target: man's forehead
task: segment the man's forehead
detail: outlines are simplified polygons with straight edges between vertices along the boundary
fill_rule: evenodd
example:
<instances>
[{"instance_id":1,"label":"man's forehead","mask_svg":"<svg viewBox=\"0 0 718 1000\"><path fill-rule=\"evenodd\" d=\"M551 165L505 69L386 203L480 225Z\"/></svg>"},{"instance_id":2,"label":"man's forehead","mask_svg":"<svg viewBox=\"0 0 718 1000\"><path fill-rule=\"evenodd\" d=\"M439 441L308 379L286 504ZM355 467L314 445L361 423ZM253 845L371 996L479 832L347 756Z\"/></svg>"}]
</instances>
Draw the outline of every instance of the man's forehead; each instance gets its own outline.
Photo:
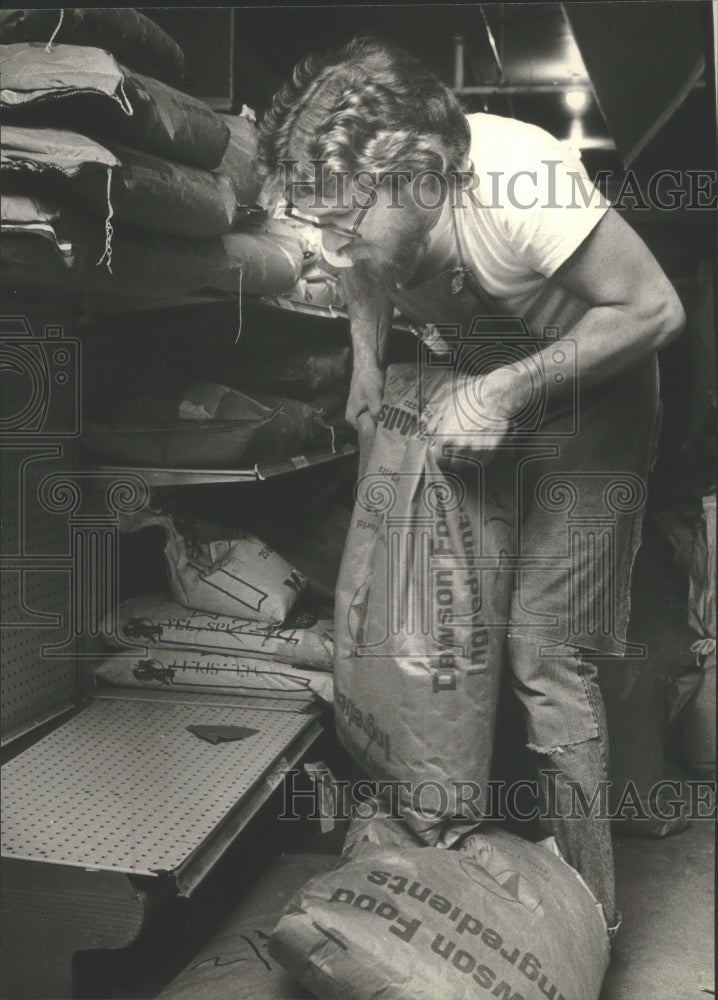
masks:
<instances>
[{"instance_id":1,"label":"man's forehead","mask_svg":"<svg viewBox=\"0 0 718 1000\"><path fill-rule=\"evenodd\" d=\"M330 178L328 183L295 183L286 187L286 197L297 209L316 216L333 215L343 215L376 204L376 189L365 173L357 184L351 176Z\"/></svg>"},{"instance_id":2,"label":"man's forehead","mask_svg":"<svg viewBox=\"0 0 718 1000\"><path fill-rule=\"evenodd\" d=\"M327 212L348 211L351 207L352 183L349 174L340 174L326 170L305 180L293 181L289 177L286 186L287 198L296 205L310 206L318 212Z\"/></svg>"}]
</instances>

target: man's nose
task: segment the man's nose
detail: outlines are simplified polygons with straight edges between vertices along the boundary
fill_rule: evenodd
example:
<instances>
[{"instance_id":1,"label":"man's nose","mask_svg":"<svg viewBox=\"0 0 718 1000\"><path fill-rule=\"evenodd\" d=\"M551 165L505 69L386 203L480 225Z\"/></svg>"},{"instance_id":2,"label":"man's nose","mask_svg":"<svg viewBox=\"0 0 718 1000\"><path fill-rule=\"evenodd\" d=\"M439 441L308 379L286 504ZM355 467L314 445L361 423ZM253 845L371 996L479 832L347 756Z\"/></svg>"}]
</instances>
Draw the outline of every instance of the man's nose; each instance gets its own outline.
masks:
<instances>
[{"instance_id":1,"label":"man's nose","mask_svg":"<svg viewBox=\"0 0 718 1000\"><path fill-rule=\"evenodd\" d=\"M347 245L348 241L347 236L327 230L321 230L321 236L322 244L330 253L335 252Z\"/></svg>"}]
</instances>

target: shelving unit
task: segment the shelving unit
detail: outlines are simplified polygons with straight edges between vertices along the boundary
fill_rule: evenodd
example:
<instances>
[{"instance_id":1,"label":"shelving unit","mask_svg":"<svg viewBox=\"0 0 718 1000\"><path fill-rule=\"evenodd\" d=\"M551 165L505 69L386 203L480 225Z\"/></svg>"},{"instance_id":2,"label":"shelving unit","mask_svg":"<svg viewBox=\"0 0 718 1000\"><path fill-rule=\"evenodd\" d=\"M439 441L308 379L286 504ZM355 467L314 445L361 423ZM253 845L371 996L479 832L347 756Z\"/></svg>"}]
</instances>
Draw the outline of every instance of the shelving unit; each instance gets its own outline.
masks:
<instances>
[{"instance_id":1,"label":"shelving unit","mask_svg":"<svg viewBox=\"0 0 718 1000\"><path fill-rule=\"evenodd\" d=\"M81 708L3 766L2 878L3 996L43 998L73 997L73 956L79 951L126 948L178 896L190 896L250 823L285 777L303 758L323 733L320 708L315 704L229 695L185 694L101 688L89 697L79 681L88 671L69 660L48 664L58 677L67 677L57 715L73 703ZM80 481L87 518L96 517L101 490L113 479L144 483L146 496L166 488L256 484L313 468L351 461L359 449L352 442L239 469L140 468L102 463L79 464L73 436L62 467L69 483ZM16 732L25 732L54 713L34 681L43 658L40 633L20 631L24 652L16 670L28 691ZM246 740L212 746L187 731L188 724L234 725L253 732ZM68 545L68 513L58 512L51 525L56 548ZM56 308L51 298L34 316L36 338L42 332ZM56 607L67 620L74 604L57 594L57 581L47 573L43 579L53 582ZM64 333L74 340L78 330L76 315ZM49 514L37 508L38 526Z\"/></svg>"},{"instance_id":2,"label":"shelving unit","mask_svg":"<svg viewBox=\"0 0 718 1000\"><path fill-rule=\"evenodd\" d=\"M278 476L290 474L295 471L329 463L358 453L358 445L346 443L338 446L334 451L317 451L292 457L278 462L264 464L259 463L250 469L179 469L140 467L129 467L110 465L97 465L92 467L93 472L105 476L115 474L119 476L128 473L142 477L150 487L195 486L226 483L233 484L257 482Z\"/></svg>"}]
</instances>

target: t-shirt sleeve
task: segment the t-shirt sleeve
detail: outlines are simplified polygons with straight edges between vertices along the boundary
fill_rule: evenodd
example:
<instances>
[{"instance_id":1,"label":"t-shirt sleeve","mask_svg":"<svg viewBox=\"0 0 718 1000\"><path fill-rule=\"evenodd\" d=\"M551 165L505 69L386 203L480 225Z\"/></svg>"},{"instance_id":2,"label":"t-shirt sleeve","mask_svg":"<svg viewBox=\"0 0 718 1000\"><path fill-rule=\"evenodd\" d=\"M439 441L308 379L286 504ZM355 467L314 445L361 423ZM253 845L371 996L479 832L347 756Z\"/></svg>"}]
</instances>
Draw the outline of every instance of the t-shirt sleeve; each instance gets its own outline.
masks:
<instances>
[{"instance_id":1,"label":"t-shirt sleeve","mask_svg":"<svg viewBox=\"0 0 718 1000\"><path fill-rule=\"evenodd\" d=\"M579 157L573 155L565 145L540 129L532 127L519 148L513 146L510 169L506 173L504 183L501 228L512 253L524 264L548 278L570 257L596 226L610 206L609 202L592 184Z\"/></svg>"}]
</instances>

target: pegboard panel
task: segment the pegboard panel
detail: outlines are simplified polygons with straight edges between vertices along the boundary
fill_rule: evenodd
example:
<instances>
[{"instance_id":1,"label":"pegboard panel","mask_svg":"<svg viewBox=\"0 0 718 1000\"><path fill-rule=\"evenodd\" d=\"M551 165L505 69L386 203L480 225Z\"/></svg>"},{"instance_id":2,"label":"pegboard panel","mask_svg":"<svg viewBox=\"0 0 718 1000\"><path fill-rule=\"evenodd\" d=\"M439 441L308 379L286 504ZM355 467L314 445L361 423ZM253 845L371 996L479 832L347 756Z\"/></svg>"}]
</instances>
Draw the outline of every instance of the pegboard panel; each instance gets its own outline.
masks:
<instances>
[{"instance_id":1,"label":"pegboard panel","mask_svg":"<svg viewBox=\"0 0 718 1000\"><path fill-rule=\"evenodd\" d=\"M2 854L6 857L148 875L174 870L198 848L237 803L269 771L286 748L312 721L308 715L166 700L163 704L146 701L99 700L3 767ZM235 725L258 731L238 741L211 745L186 730L188 725Z\"/></svg>"},{"instance_id":2,"label":"pegboard panel","mask_svg":"<svg viewBox=\"0 0 718 1000\"><path fill-rule=\"evenodd\" d=\"M70 303L8 295L0 322L2 400L0 501L2 508L2 628L0 636L0 730L3 744L70 707L76 701L76 665L70 660L43 658L42 647L61 643L66 637L70 599L70 582L67 571L69 531L67 511L50 509L40 499L40 484L49 474L71 474L75 464L74 443L78 428L80 349L75 337L75 307Z\"/></svg>"},{"instance_id":3,"label":"pegboard panel","mask_svg":"<svg viewBox=\"0 0 718 1000\"><path fill-rule=\"evenodd\" d=\"M68 659L49 659L42 656L42 646L60 642L63 634L61 618L60 627L51 625L47 627L5 626L0 630L0 714L3 744L70 707L76 701L77 669L75 661ZM67 574L62 572L33 572L20 575L18 571L6 570L0 574L2 585L1 600L4 621L17 621L20 616L27 618L27 609L56 616L66 607L68 599ZM18 606L22 600L26 609Z\"/></svg>"}]
</instances>

